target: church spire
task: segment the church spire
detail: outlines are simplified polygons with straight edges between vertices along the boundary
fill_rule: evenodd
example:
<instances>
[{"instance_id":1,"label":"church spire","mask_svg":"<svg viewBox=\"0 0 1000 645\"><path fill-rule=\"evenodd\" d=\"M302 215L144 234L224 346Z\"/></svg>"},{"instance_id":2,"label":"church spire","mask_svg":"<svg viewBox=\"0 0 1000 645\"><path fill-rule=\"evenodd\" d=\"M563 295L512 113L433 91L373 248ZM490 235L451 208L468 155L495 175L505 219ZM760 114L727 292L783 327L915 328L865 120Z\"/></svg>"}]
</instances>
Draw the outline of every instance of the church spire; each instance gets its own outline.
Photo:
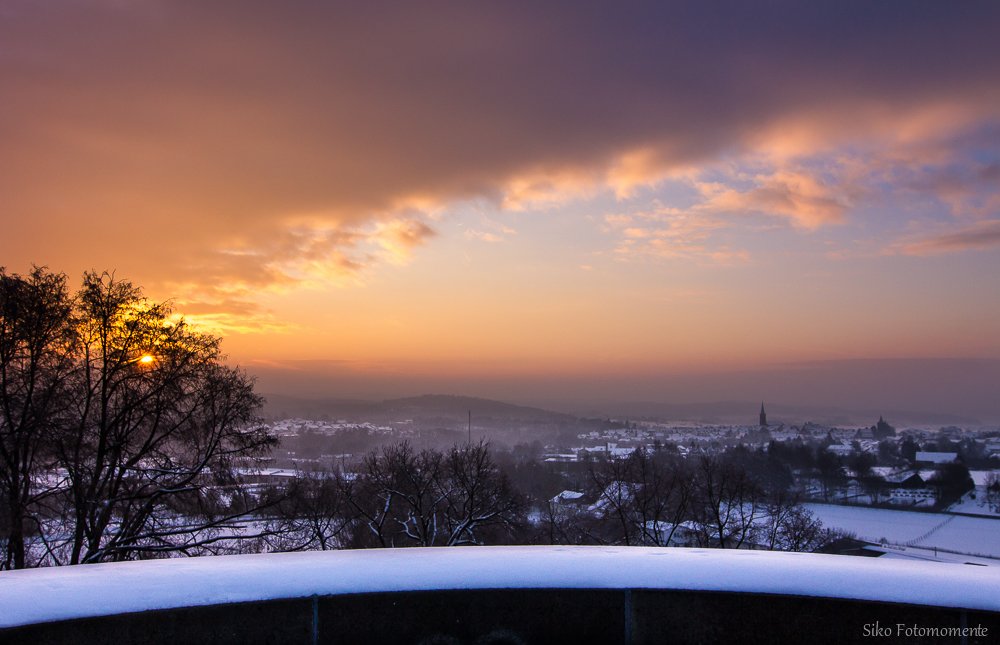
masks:
<instances>
[{"instance_id":1,"label":"church spire","mask_svg":"<svg viewBox=\"0 0 1000 645\"><path fill-rule=\"evenodd\" d=\"M766 415L763 402L762 401L761 409L759 417L759 425L765 428L768 424L767 423Z\"/></svg>"}]
</instances>

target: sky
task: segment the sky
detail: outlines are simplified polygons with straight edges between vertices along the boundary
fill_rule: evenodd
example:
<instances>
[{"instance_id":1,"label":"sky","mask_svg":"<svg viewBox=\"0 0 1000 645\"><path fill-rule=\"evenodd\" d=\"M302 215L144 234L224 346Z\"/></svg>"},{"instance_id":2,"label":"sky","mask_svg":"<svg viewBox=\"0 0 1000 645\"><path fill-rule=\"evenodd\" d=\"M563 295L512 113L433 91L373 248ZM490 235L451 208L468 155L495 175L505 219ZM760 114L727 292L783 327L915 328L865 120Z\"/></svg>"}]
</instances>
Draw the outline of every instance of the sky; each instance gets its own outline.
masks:
<instances>
[{"instance_id":1,"label":"sky","mask_svg":"<svg viewBox=\"0 0 1000 645\"><path fill-rule=\"evenodd\" d=\"M115 271L204 331L222 336L229 360L260 376L262 391L373 398L440 392L513 399L776 400L791 404L805 398L849 407L856 396L891 405L942 406L957 414L1000 409L1000 131L1000 4L989 2L794 2L618 3L168 2L137 0L0 0L0 265L23 274L35 263L75 277L90 269ZM868 375L876 362L887 376L876 385L838 390L844 374ZM813 375L808 393L794 385L803 369Z\"/></svg>"}]
</instances>

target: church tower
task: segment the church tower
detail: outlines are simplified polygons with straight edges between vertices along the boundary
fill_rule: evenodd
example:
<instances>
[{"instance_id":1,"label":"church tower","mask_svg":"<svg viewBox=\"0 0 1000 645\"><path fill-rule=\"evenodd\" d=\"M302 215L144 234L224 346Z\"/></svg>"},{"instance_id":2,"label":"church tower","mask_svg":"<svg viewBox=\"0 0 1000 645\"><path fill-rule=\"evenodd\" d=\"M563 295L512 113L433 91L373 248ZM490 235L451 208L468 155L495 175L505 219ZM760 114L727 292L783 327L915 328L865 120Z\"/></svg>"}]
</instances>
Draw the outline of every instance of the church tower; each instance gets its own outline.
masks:
<instances>
[{"instance_id":1,"label":"church tower","mask_svg":"<svg viewBox=\"0 0 1000 645\"><path fill-rule=\"evenodd\" d=\"M766 415L763 402L762 403L759 418L759 425L762 427L766 427L767 425Z\"/></svg>"}]
</instances>

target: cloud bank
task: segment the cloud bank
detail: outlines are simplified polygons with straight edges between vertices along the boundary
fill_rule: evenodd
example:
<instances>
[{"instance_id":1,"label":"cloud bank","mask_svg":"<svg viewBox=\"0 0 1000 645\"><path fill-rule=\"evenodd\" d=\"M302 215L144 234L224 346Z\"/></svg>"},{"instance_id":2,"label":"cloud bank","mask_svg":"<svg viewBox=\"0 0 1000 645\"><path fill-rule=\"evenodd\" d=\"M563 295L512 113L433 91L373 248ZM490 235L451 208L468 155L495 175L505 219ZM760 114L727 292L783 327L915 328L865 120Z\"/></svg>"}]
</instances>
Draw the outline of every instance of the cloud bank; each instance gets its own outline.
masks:
<instances>
[{"instance_id":1,"label":"cloud bank","mask_svg":"<svg viewBox=\"0 0 1000 645\"><path fill-rule=\"evenodd\" d=\"M943 136L972 136L1000 115L1000 6L995 3L656 3L624 9L619 5L539 3L81 2L8 2L0 13L0 207L6 231L0 251L22 264L58 255L85 266L100 260L120 268L142 267L147 282L167 284L205 311L247 310L254 292L357 281L378 263L402 263L437 234L437 221L458 201L478 199L509 209L543 208L606 189L623 199L661 181L685 181L702 195L678 213L620 229L623 253L738 261L746 252L706 241L709 232L730 226L732 215L755 214L807 231L845 222L852 204L879 176L895 187L938 196L952 205L960 229L906 246L905 253L921 254L995 244L997 201L982 192L996 185L997 164L949 166L948 151L971 142L931 146ZM468 232L470 240L497 241L512 233L483 226ZM817 154L842 154L832 171Z\"/></svg>"}]
</instances>

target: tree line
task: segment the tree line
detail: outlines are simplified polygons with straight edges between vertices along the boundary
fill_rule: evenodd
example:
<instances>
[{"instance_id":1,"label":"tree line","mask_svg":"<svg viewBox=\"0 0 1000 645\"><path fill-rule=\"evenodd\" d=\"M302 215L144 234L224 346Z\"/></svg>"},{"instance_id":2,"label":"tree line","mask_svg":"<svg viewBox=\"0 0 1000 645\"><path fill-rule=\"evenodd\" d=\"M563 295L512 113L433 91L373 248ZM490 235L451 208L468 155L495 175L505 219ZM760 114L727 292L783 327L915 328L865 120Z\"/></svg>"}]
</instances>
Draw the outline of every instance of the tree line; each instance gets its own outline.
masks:
<instances>
[{"instance_id":1,"label":"tree line","mask_svg":"<svg viewBox=\"0 0 1000 645\"><path fill-rule=\"evenodd\" d=\"M446 451L431 449L416 451L408 442L404 441L375 449L345 470L317 470L300 472L287 486L271 488L270 494L277 502L268 512L270 529L263 539L269 549L290 550L419 546L447 546L521 543L526 532L529 499L512 485L507 475L494 459L488 443L456 445Z\"/></svg>"},{"instance_id":2,"label":"tree line","mask_svg":"<svg viewBox=\"0 0 1000 645\"><path fill-rule=\"evenodd\" d=\"M653 546L667 546L675 544L714 548L751 548L772 550L811 551L829 537L791 488L792 479L759 454L739 449L720 454L692 456L686 459L675 453L651 452L639 447L625 459L611 460L595 465L590 472L589 499L597 500L588 508L570 508L550 502L545 507L543 517L548 541L560 544L611 544Z\"/></svg>"},{"instance_id":3,"label":"tree line","mask_svg":"<svg viewBox=\"0 0 1000 645\"><path fill-rule=\"evenodd\" d=\"M287 486L272 488L271 495L280 502L268 508L272 529L261 539L268 549L289 550L477 544L544 544L666 546L682 543L673 539L679 531L685 534L684 544L704 547L810 551L830 537L804 507L790 487L791 478L776 478L742 451L684 459L676 453L652 452L639 448L624 459L593 462L588 467L585 491L577 504L531 499L513 486L505 470L494 460L488 443L457 445L447 451L428 449L417 452L405 441L375 449L356 462L338 468L300 472Z\"/></svg>"}]
</instances>

